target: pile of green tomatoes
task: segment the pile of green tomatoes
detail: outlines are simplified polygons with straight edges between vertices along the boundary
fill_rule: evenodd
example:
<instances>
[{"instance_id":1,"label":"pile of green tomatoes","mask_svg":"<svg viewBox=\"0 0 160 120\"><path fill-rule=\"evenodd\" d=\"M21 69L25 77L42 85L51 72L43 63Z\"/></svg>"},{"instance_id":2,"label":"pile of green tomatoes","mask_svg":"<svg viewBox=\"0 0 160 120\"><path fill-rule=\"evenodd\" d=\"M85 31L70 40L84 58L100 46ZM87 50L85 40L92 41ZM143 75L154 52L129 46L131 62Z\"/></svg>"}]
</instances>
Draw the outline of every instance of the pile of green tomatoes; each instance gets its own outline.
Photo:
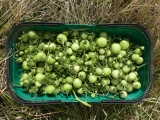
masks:
<instances>
[{"instance_id":1,"label":"pile of green tomatoes","mask_svg":"<svg viewBox=\"0 0 160 120\"><path fill-rule=\"evenodd\" d=\"M141 88L140 78L137 72L139 68L143 66L144 61L143 57L144 46L140 46L130 41L129 38L118 37L110 36L104 31L98 33L75 30L58 32L44 31L35 31L31 30L26 32L19 36L18 41L16 45L16 51L15 55L16 61L22 66L23 72L20 77L20 86L24 88L24 90L31 94L44 95L49 95L53 94L56 95L61 93L67 95L74 95L75 99L89 106L88 104L80 100L77 96L85 94L89 96L93 99L101 95L116 95L123 99L127 97L128 93Z\"/></svg>"}]
</instances>

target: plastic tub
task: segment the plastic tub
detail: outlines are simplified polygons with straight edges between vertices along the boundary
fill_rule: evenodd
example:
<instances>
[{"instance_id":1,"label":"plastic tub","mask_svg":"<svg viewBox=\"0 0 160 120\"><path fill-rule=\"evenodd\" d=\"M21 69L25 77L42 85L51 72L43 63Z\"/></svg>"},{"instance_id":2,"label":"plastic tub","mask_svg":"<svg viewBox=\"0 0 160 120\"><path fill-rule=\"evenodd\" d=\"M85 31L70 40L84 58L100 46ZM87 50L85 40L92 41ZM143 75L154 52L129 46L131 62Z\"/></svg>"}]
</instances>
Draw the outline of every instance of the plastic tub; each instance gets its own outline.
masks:
<instances>
[{"instance_id":1,"label":"plastic tub","mask_svg":"<svg viewBox=\"0 0 160 120\"><path fill-rule=\"evenodd\" d=\"M108 97L100 96L97 97L93 99L90 97L88 95L86 99L84 96L79 96L80 99L89 102L110 103L134 103L143 100L147 95L148 94L152 84L152 79L153 75L152 74L153 70L152 40L148 31L143 27L139 25L135 24L110 24L88 25L70 24L52 23L38 23L32 22L34 23L23 23L13 27L9 33L6 44L6 53L7 57L12 54L12 50L13 52L18 38L22 33L24 31L32 30L45 31L59 31L77 29L85 30L90 32L94 31L98 33L102 31L106 31L109 35L113 35L118 36L127 37L133 42L139 45L144 45L145 49L143 56L144 60L144 63L148 63L137 71L140 77L140 81L142 85L141 89L133 91L134 92L129 93L126 99L122 99L118 97L118 96L113 99ZM73 96L66 97L65 95L61 94L60 94L56 96L53 95L49 96L46 95L42 96L31 96L30 94L23 92L23 88L15 86L19 84L20 78L20 74L22 73L21 66L16 63L14 58L15 57L11 56L7 59L6 65L7 73L7 86L12 98L21 103L26 104L51 104L67 102L77 102L74 98Z\"/></svg>"}]
</instances>

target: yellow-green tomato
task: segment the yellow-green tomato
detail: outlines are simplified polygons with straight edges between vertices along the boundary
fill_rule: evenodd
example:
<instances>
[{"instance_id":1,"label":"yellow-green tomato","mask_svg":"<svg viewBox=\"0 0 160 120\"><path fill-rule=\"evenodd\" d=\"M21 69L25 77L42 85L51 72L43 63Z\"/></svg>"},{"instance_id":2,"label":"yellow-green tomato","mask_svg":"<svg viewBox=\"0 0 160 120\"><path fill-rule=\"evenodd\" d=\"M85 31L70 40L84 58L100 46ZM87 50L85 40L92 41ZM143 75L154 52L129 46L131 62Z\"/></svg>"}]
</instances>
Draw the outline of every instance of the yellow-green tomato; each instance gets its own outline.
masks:
<instances>
[{"instance_id":1,"label":"yellow-green tomato","mask_svg":"<svg viewBox=\"0 0 160 120\"><path fill-rule=\"evenodd\" d=\"M56 39L59 44L63 44L67 42L68 41L66 36L63 34L59 34Z\"/></svg>"},{"instance_id":2,"label":"yellow-green tomato","mask_svg":"<svg viewBox=\"0 0 160 120\"><path fill-rule=\"evenodd\" d=\"M97 80L97 76L93 75L89 75L88 79L90 83L95 83Z\"/></svg>"},{"instance_id":3,"label":"yellow-green tomato","mask_svg":"<svg viewBox=\"0 0 160 120\"><path fill-rule=\"evenodd\" d=\"M121 91L120 93L120 97L124 99L127 97L127 92L125 91Z\"/></svg>"},{"instance_id":4,"label":"yellow-green tomato","mask_svg":"<svg viewBox=\"0 0 160 120\"><path fill-rule=\"evenodd\" d=\"M99 37L96 41L96 44L100 47L105 47L107 44L107 39L103 37Z\"/></svg>"},{"instance_id":5,"label":"yellow-green tomato","mask_svg":"<svg viewBox=\"0 0 160 120\"><path fill-rule=\"evenodd\" d=\"M72 90L72 85L67 83L66 82L63 86L63 90L68 92Z\"/></svg>"},{"instance_id":6,"label":"yellow-green tomato","mask_svg":"<svg viewBox=\"0 0 160 120\"><path fill-rule=\"evenodd\" d=\"M120 44L116 43L113 43L111 46L111 52L115 54L118 54L121 50L121 48Z\"/></svg>"},{"instance_id":7,"label":"yellow-green tomato","mask_svg":"<svg viewBox=\"0 0 160 120\"><path fill-rule=\"evenodd\" d=\"M55 87L52 85L47 85L45 88L45 92L48 94L53 94L55 90Z\"/></svg>"},{"instance_id":8,"label":"yellow-green tomato","mask_svg":"<svg viewBox=\"0 0 160 120\"><path fill-rule=\"evenodd\" d=\"M136 89L140 89L141 87L141 83L139 81L135 81L134 83L133 81L133 88Z\"/></svg>"},{"instance_id":9,"label":"yellow-green tomato","mask_svg":"<svg viewBox=\"0 0 160 120\"><path fill-rule=\"evenodd\" d=\"M80 88L82 86L82 82L79 78L75 78L73 82L73 87L76 88Z\"/></svg>"},{"instance_id":10,"label":"yellow-green tomato","mask_svg":"<svg viewBox=\"0 0 160 120\"><path fill-rule=\"evenodd\" d=\"M127 50L128 49L130 45L128 41L126 40L121 40L123 41L119 41L121 42L119 43L121 47L122 50Z\"/></svg>"},{"instance_id":11,"label":"yellow-green tomato","mask_svg":"<svg viewBox=\"0 0 160 120\"><path fill-rule=\"evenodd\" d=\"M106 67L104 68L103 69L103 74L105 77L110 75L112 71L111 72L111 68Z\"/></svg>"}]
</instances>

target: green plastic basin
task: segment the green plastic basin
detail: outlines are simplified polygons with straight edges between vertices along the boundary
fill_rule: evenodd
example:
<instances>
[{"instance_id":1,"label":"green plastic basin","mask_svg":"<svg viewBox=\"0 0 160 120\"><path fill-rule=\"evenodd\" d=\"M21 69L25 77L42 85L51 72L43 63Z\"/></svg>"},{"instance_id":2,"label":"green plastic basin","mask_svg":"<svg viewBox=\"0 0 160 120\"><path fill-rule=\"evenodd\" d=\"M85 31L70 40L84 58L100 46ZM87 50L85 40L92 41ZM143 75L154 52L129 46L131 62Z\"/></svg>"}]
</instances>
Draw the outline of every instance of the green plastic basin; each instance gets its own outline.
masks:
<instances>
[{"instance_id":1,"label":"green plastic basin","mask_svg":"<svg viewBox=\"0 0 160 120\"><path fill-rule=\"evenodd\" d=\"M133 92L129 93L126 99L122 99L118 97L118 96L113 99L110 97L103 96L99 96L93 99L89 96L85 97L83 96L79 96L80 99L89 102L113 103L134 103L143 100L147 95L148 94L151 87L152 81L152 76L153 78L152 71L153 67L152 42L149 32L143 27L139 25L135 24L111 24L89 25L72 24L50 23L22 23L12 28L8 36L6 44L6 54L7 56L12 55L7 60L6 64L7 68L7 86L12 98L21 103L26 104L43 104L67 102L76 102L73 96L68 96L61 94L55 95L57 96L52 95L48 96L47 95L41 96L34 96L27 93L23 91L23 88L17 86L19 83L20 79L20 75L23 71L22 70L21 65L15 62L15 60L12 54L14 51L18 38L22 33L24 31L32 30L39 31L51 31L60 32L64 30L68 30L79 29L90 32L94 32L99 33L102 31L106 31L108 35L115 36L120 36L129 38L132 42L136 43L139 45L143 45L145 48L143 56L144 60L144 63L148 63L147 64L138 70L138 72L142 86L140 90L134 90Z\"/></svg>"}]
</instances>

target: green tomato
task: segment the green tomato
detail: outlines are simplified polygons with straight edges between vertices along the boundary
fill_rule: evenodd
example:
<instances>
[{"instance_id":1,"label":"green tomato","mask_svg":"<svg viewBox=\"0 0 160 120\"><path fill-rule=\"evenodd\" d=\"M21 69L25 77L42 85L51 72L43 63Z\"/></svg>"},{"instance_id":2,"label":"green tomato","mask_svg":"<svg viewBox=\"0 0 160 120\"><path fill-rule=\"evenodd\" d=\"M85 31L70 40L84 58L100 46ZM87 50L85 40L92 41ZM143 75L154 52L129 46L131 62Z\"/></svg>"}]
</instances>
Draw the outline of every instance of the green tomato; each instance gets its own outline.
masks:
<instances>
[{"instance_id":1,"label":"green tomato","mask_svg":"<svg viewBox=\"0 0 160 120\"><path fill-rule=\"evenodd\" d=\"M69 31L63 31L62 35L63 33L66 37L67 36L69 35Z\"/></svg>"},{"instance_id":2,"label":"green tomato","mask_svg":"<svg viewBox=\"0 0 160 120\"><path fill-rule=\"evenodd\" d=\"M68 55L72 55L73 52L71 48L68 48L66 51L66 52Z\"/></svg>"},{"instance_id":3,"label":"green tomato","mask_svg":"<svg viewBox=\"0 0 160 120\"><path fill-rule=\"evenodd\" d=\"M74 55L70 56L70 60L73 61L77 60L76 59L76 57L77 56Z\"/></svg>"},{"instance_id":4,"label":"green tomato","mask_svg":"<svg viewBox=\"0 0 160 120\"><path fill-rule=\"evenodd\" d=\"M111 73L113 78L118 79L119 77L119 72L120 74L119 70L113 70L112 73Z\"/></svg>"},{"instance_id":5,"label":"green tomato","mask_svg":"<svg viewBox=\"0 0 160 120\"><path fill-rule=\"evenodd\" d=\"M131 65L130 69L131 71L135 71L136 70L136 66L132 65Z\"/></svg>"},{"instance_id":6,"label":"green tomato","mask_svg":"<svg viewBox=\"0 0 160 120\"><path fill-rule=\"evenodd\" d=\"M45 69L44 71L44 67L37 67L36 72L39 73L44 73Z\"/></svg>"},{"instance_id":7,"label":"green tomato","mask_svg":"<svg viewBox=\"0 0 160 120\"><path fill-rule=\"evenodd\" d=\"M96 52L90 52L88 53L89 57L89 58L93 59L94 58L97 56Z\"/></svg>"},{"instance_id":8,"label":"green tomato","mask_svg":"<svg viewBox=\"0 0 160 120\"><path fill-rule=\"evenodd\" d=\"M118 54L117 57L118 59L122 59L123 58L122 54Z\"/></svg>"},{"instance_id":9,"label":"green tomato","mask_svg":"<svg viewBox=\"0 0 160 120\"><path fill-rule=\"evenodd\" d=\"M123 57L127 54L126 51L122 50L118 53L121 54Z\"/></svg>"},{"instance_id":10,"label":"green tomato","mask_svg":"<svg viewBox=\"0 0 160 120\"><path fill-rule=\"evenodd\" d=\"M82 82L79 78L75 78L73 82L74 89L75 88L80 88L82 86Z\"/></svg>"},{"instance_id":11,"label":"green tomato","mask_svg":"<svg viewBox=\"0 0 160 120\"><path fill-rule=\"evenodd\" d=\"M55 50L56 48L56 44L55 43L51 43L48 45L48 49L51 50Z\"/></svg>"},{"instance_id":12,"label":"green tomato","mask_svg":"<svg viewBox=\"0 0 160 120\"><path fill-rule=\"evenodd\" d=\"M82 57L82 58L84 61L88 61L90 57L89 56L88 54L84 54Z\"/></svg>"},{"instance_id":13,"label":"green tomato","mask_svg":"<svg viewBox=\"0 0 160 120\"><path fill-rule=\"evenodd\" d=\"M29 31L27 35L28 35L29 39L35 39L37 35L35 31Z\"/></svg>"},{"instance_id":14,"label":"green tomato","mask_svg":"<svg viewBox=\"0 0 160 120\"><path fill-rule=\"evenodd\" d=\"M101 85L106 86L110 84L110 80L105 78L104 77L101 81Z\"/></svg>"},{"instance_id":15,"label":"green tomato","mask_svg":"<svg viewBox=\"0 0 160 120\"><path fill-rule=\"evenodd\" d=\"M29 78L29 75L27 73L23 73L21 76L21 79L24 80Z\"/></svg>"},{"instance_id":16,"label":"green tomato","mask_svg":"<svg viewBox=\"0 0 160 120\"><path fill-rule=\"evenodd\" d=\"M87 40L82 40L80 43L80 49L85 50L89 50L91 45L90 46L90 42Z\"/></svg>"},{"instance_id":17,"label":"green tomato","mask_svg":"<svg viewBox=\"0 0 160 120\"><path fill-rule=\"evenodd\" d=\"M138 60L140 56L137 54L132 54L131 58L133 61L137 61Z\"/></svg>"},{"instance_id":18,"label":"green tomato","mask_svg":"<svg viewBox=\"0 0 160 120\"><path fill-rule=\"evenodd\" d=\"M77 35L78 37L79 33L77 30L73 30L75 31L72 31L72 36L76 37Z\"/></svg>"},{"instance_id":19,"label":"green tomato","mask_svg":"<svg viewBox=\"0 0 160 120\"><path fill-rule=\"evenodd\" d=\"M127 86L127 81L125 80L121 80L120 84L123 86Z\"/></svg>"},{"instance_id":20,"label":"green tomato","mask_svg":"<svg viewBox=\"0 0 160 120\"><path fill-rule=\"evenodd\" d=\"M91 96L90 94L91 98L95 98L96 97L96 93L91 93Z\"/></svg>"},{"instance_id":21,"label":"green tomato","mask_svg":"<svg viewBox=\"0 0 160 120\"><path fill-rule=\"evenodd\" d=\"M66 42L66 46L69 47L72 45L71 42Z\"/></svg>"},{"instance_id":22,"label":"green tomato","mask_svg":"<svg viewBox=\"0 0 160 120\"><path fill-rule=\"evenodd\" d=\"M45 61L47 57L45 53L43 51L39 51L41 52L38 52L36 56L36 60L40 62L41 61Z\"/></svg>"},{"instance_id":23,"label":"green tomato","mask_svg":"<svg viewBox=\"0 0 160 120\"><path fill-rule=\"evenodd\" d=\"M127 92L125 91L121 91L120 93L120 97L123 99L125 99L127 96Z\"/></svg>"},{"instance_id":24,"label":"green tomato","mask_svg":"<svg viewBox=\"0 0 160 120\"><path fill-rule=\"evenodd\" d=\"M47 72L51 72L53 70L53 66L48 64L44 64L46 65L44 67Z\"/></svg>"},{"instance_id":25,"label":"green tomato","mask_svg":"<svg viewBox=\"0 0 160 120\"><path fill-rule=\"evenodd\" d=\"M95 70L97 75L102 75L103 72L101 68L96 68L96 70Z\"/></svg>"},{"instance_id":26,"label":"green tomato","mask_svg":"<svg viewBox=\"0 0 160 120\"><path fill-rule=\"evenodd\" d=\"M111 52L115 54L118 54L121 50L121 48L120 44L116 43L113 43L111 46Z\"/></svg>"},{"instance_id":27,"label":"green tomato","mask_svg":"<svg viewBox=\"0 0 160 120\"><path fill-rule=\"evenodd\" d=\"M121 65L117 62L113 65L115 69L118 69L120 66Z\"/></svg>"},{"instance_id":28,"label":"green tomato","mask_svg":"<svg viewBox=\"0 0 160 120\"><path fill-rule=\"evenodd\" d=\"M86 73L82 71L78 73L78 76L81 80L85 80L86 78Z\"/></svg>"},{"instance_id":29,"label":"green tomato","mask_svg":"<svg viewBox=\"0 0 160 120\"><path fill-rule=\"evenodd\" d=\"M132 61L131 60L127 60L126 64L129 66L132 65Z\"/></svg>"},{"instance_id":30,"label":"green tomato","mask_svg":"<svg viewBox=\"0 0 160 120\"><path fill-rule=\"evenodd\" d=\"M143 46L141 46L140 49L143 50L146 48Z\"/></svg>"},{"instance_id":31,"label":"green tomato","mask_svg":"<svg viewBox=\"0 0 160 120\"><path fill-rule=\"evenodd\" d=\"M73 83L74 79L72 77L68 76L66 79L66 82L70 84Z\"/></svg>"},{"instance_id":32,"label":"green tomato","mask_svg":"<svg viewBox=\"0 0 160 120\"><path fill-rule=\"evenodd\" d=\"M122 50L127 50L128 49L130 45L128 41L126 40L121 40L123 41L119 41L121 42L119 43L121 47Z\"/></svg>"},{"instance_id":33,"label":"green tomato","mask_svg":"<svg viewBox=\"0 0 160 120\"><path fill-rule=\"evenodd\" d=\"M36 81L35 84L35 86L39 88L40 87L43 85L38 81Z\"/></svg>"},{"instance_id":34,"label":"green tomato","mask_svg":"<svg viewBox=\"0 0 160 120\"><path fill-rule=\"evenodd\" d=\"M45 75L41 73L37 73L35 77L35 80L40 82L41 81L45 79Z\"/></svg>"},{"instance_id":35,"label":"green tomato","mask_svg":"<svg viewBox=\"0 0 160 120\"><path fill-rule=\"evenodd\" d=\"M107 37L107 33L105 32L100 32L100 37L108 38Z\"/></svg>"},{"instance_id":36,"label":"green tomato","mask_svg":"<svg viewBox=\"0 0 160 120\"><path fill-rule=\"evenodd\" d=\"M22 57L18 57L16 60L16 62L22 63L24 61Z\"/></svg>"},{"instance_id":37,"label":"green tomato","mask_svg":"<svg viewBox=\"0 0 160 120\"><path fill-rule=\"evenodd\" d=\"M21 42L28 42L28 38L27 34L23 35L22 35L20 39L23 41Z\"/></svg>"},{"instance_id":38,"label":"green tomato","mask_svg":"<svg viewBox=\"0 0 160 120\"><path fill-rule=\"evenodd\" d=\"M81 65L85 62L81 59L83 58L77 58L76 61L78 65Z\"/></svg>"},{"instance_id":39,"label":"green tomato","mask_svg":"<svg viewBox=\"0 0 160 120\"><path fill-rule=\"evenodd\" d=\"M104 68L103 69L103 76L105 76L105 77L110 75L112 71L111 72L111 68L106 67Z\"/></svg>"},{"instance_id":40,"label":"green tomato","mask_svg":"<svg viewBox=\"0 0 160 120\"><path fill-rule=\"evenodd\" d=\"M77 91L78 94L83 94L83 92L84 92L82 88L79 88Z\"/></svg>"},{"instance_id":41,"label":"green tomato","mask_svg":"<svg viewBox=\"0 0 160 120\"><path fill-rule=\"evenodd\" d=\"M139 57L136 61L137 64L142 64L144 60L143 59L142 57Z\"/></svg>"},{"instance_id":42,"label":"green tomato","mask_svg":"<svg viewBox=\"0 0 160 120\"><path fill-rule=\"evenodd\" d=\"M72 90L72 85L68 83L65 83L63 86L63 90L67 92Z\"/></svg>"},{"instance_id":43,"label":"green tomato","mask_svg":"<svg viewBox=\"0 0 160 120\"><path fill-rule=\"evenodd\" d=\"M45 88L45 92L48 94L53 94L56 88L52 85L47 85Z\"/></svg>"},{"instance_id":44,"label":"green tomato","mask_svg":"<svg viewBox=\"0 0 160 120\"><path fill-rule=\"evenodd\" d=\"M58 76L54 73L51 73L51 77L52 79L56 79L57 77Z\"/></svg>"},{"instance_id":45,"label":"green tomato","mask_svg":"<svg viewBox=\"0 0 160 120\"><path fill-rule=\"evenodd\" d=\"M133 81L133 88L136 89L140 89L141 87L141 83L139 81L135 81L134 83Z\"/></svg>"},{"instance_id":46,"label":"green tomato","mask_svg":"<svg viewBox=\"0 0 160 120\"><path fill-rule=\"evenodd\" d=\"M26 70L30 70L30 66L29 68L28 63L27 61L23 61L22 66L23 69Z\"/></svg>"},{"instance_id":47,"label":"green tomato","mask_svg":"<svg viewBox=\"0 0 160 120\"><path fill-rule=\"evenodd\" d=\"M78 51L80 47L78 43L73 43L71 46L72 50L74 51Z\"/></svg>"},{"instance_id":48,"label":"green tomato","mask_svg":"<svg viewBox=\"0 0 160 120\"><path fill-rule=\"evenodd\" d=\"M84 39L82 40L87 39L88 35L87 33L83 32L81 35L81 38Z\"/></svg>"},{"instance_id":49,"label":"green tomato","mask_svg":"<svg viewBox=\"0 0 160 120\"><path fill-rule=\"evenodd\" d=\"M137 48L133 51L137 54L141 54L141 50L138 48Z\"/></svg>"},{"instance_id":50,"label":"green tomato","mask_svg":"<svg viewBox=\"0 0 160 120\"><path fill-rule=\"evenodd\" d=\"M73 68L74 72L78 73L80 69L80 66L76 65L77 66L73 66Z\"/></svg>"},{"instance_id":51,"label":"green tomato","mask_svg":"<svg viewBox=\"0 0 160 120\"><path fill-rule=\"evenodd\" d=\"M88 79L90 83L95 83L97 80L97 76L93 75L89 75Z\"/></svg>"},{"instance_id":52,"label":"green tomato","mask_svg":"<svg viewBox=\"0 0 160 120\"><path fill-rule=\"evenodd\" d=\"M107 39L103 37L99 37L96 41L96 44L100 47L105 47L107 44Z\"/></svg>"},{"instance_id":53,"label":"green tomato","mask_svg":"<svg viewBox=\"0 0 160 120\"><path fill-rule=\"evenodd\" d=\"M100 61L104 61L105 59L105 55L99 55L99 59Z\"/></svg>"},{"instance_id":54,"label":"green tomato","mask_svg":"<svg viewBox=\"0 0 160 120\"><path fill-rule=\"evenodd\" d=\"M26 47L26 43L22 42L21 41L18 45L17 43L17 48L20 50L24 50L28 47Z\"/></svg>"},{"instance_id":55,"label":"green tomato","mask_svg":"<svg viewBox=\"0 0 160 120\"><path fill-rule=\"evenodd\" d=\"M53 59L52 55L48 55L46 59L46 63L51 64L55 63L56 61L57 60Z\"/></svg>"},{"instance_id":56,"label":"green tomato","mask_svg":"<svg viewBox=\"0 0 160 120\"><path fill-rule=\"evenodd\" d=\"M124 73L128 73L130 71L130 67L129 67L126 65L124 65L122 69Z\"/></svg>"},{"instance_id":57,"label":"green tomato","mask_svg":"<svg viewBox=\"0 0 160 120\"><path fill-rule=\"evenodd\" d=\"M133 87L132 83L127 83L127 85L125 87L127 92L132 92L133 91Z\"/></svg>"},{"instance_id":58,"label":"green tomato","mask_svg":"<svg viewBox=\"0 0 160 120\"><path fill-rule=\"evenodd\" d=\"M111 56L111 54L112 54L110 50L109 49L106 53L107 56Z\"/></svg>"},{"instance_id":59,"label":"green tomato","mask_svg":"<svg viewBox=\"0 0 160 120\"><path fill-rule=\"evenodd\" d=\"M101 48L99 50L99 54L101 54L101 55L105 54L105 49Z\"/></svg>"},{"instance_id":60,"label":"green tomato","mask_svg":"<svg viewBox=\"0 0 160 120\"><path fill-rule=\"evenodd\" d=\"M59 34L56 39L59 44L63 44L67 42L68 41L67 37L63 34Z\"/></svg>"},{"instance_id":61,"label":"green tomato","mask_svg":"<svg viewBox=\"0 0 160 120\"><path fill-rule=\"evenodd\" d=\"M137 77L135 73L134 72L130 72L132 73L129 73L128 78L129 83L130 82L136 80Z\"/></svg>"},{"instance_id":62,"label":"green tomato","mask_svg":"<svg viewBox=\"0 0 160 120\"><path fill-rule=\"evenodd\" d=\"M125 90L125 87L120 84L116 84L118 85L116 87L118 91Z\"/></svg>"},{"instance_id":63,"label":"green tomato","mask_svg":"<svg viewBox=\"0 0 160 120\"><path fill-rule=\"evenodd\" d=\"M111 79L111 81L112 85L116 85L114 86L118 85L119 81L119 79Z\"/></svg>"},{"instance_id":64,"label":"green tomato","mask_svg":"<svg viewBox=\"0 0 160 120\"><path fill-rule=\"evenodd\" d=\"M117 93L117 88L114 86L110 86L109 88L109 92L113 94Z\"/></svg>"}]
</instances>

